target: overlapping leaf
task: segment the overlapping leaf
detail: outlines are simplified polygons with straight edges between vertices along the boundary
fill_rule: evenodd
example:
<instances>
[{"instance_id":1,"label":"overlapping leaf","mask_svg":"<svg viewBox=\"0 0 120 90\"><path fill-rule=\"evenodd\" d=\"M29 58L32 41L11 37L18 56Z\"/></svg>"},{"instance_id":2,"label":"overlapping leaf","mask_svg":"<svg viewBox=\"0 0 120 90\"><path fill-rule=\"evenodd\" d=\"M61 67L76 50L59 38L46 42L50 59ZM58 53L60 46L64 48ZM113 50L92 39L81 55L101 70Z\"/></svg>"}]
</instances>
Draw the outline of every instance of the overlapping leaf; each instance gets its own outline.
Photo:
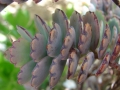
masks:
<instances>
[{"instance_id":1,"label":"overlapping leaf","mask_svg":"<svg viewBox=\"0 0 120 90\"><path fill-rule=\"evenodd\" d=\"M56 23L52 26L54 26L49 35L49 38L47 48L47 54L52 57L53 57L57 56L60 52L62 45L62 34L60 26Z\"/></svg>"},{"instance_id":2,"label":"overlapping leaf","mask_svg":"<svg viewBox=\"0 0 120 90\"><path fill-rule=\"evenodd\" d=\"M49 73L49 69L52 62L52 58L48 56L44 57L44 58L39 61L41 62L38 62L36 66L35 67L35 68L32 73L32 79L31 83L33 87L38 88L42 83L48 75Z\"/></svg>"},{"instance_id":3,"label":"overlapping leaf","mask_svg":"<svg viewBox=\"0 0 120 90\"><path fill-rule=\"evenodd\" d=\"M31 61L30 61L22 67L18 75L18 83L20 84L24 84L31 80L32 74L32 72L36 64L32 59Z\"/></svg>"}]
</instances>

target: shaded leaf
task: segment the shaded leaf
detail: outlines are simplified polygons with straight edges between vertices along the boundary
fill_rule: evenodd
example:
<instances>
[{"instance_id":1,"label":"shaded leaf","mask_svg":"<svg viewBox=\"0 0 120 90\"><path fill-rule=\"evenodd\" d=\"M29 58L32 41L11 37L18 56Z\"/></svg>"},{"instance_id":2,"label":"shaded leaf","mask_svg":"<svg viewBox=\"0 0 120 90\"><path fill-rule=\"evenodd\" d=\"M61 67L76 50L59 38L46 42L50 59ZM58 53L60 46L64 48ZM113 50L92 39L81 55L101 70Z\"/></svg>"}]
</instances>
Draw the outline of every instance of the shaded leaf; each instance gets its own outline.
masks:
<instances>
[{"instance_id":1,"label":"shaded leaf","mask_svg":"<svg viewBox=\"0 0 120 90\"><path fill-rule=\"evenodd\" d=\"M103 58L106 50L110 42L111 34L110 29L108 25L106 25L106 29L104 33L103 38L101 42L98 54L98 58L101 59Z\"/></svg>"},{"instance_id":2,"label":"shaded leaf","mask_svg":"<svg viewBox=\"0 0 120 90\"><path fill-rule=\"evenodd\" d=\"M31 61L30 61L22 67L21 67L20 71L18 75L18 83L20 84L24 84L28 82L30 80L32 76L32 72L36 64L32 59Z\"/></svg>"},{"instance_id":3,"label":"shaded leaf","mask_svg":"<svg viewBox=\"0 0 120 90\"><path fill-rule=\"evenodd\" d=\"M106 53L106 54L103 59L102 62L95 75L98 76L104 72L107 67L108 67L111 54L110 53Z\"/></svg>"},{"instance_id":4,"label":"shaded leaf","mask_svg":"<svg viewBox=\"0 0 120 90\"><path fill-rule=\"evenodd\" d=\"M38 62L34 70L33 71L32 76L33 74L32 78L31 85L36 88L38 88L42 83L48 75L49 73L49 69L52 62L52 58L48 56L44 57L44 58L39 61L41 62Z\"/></svg>"},{"instance_id":5,"label":"shaded leaf","mask_svg":"<svg viewBox=\"0 0 120 90\"><path fill-rule=\"evenodd\" d=\"M84 27L86 23L89 23L91 27L92 31L92 37L91 41L90 50L92 50L94 52L97 46L98 46L100 34L99 27L99 23L97 18L94 12L90 12L90 11L86 13L87 14L83 16L83 19Z\"/></svg>"},{"instance_id":6,"label":"shaded leaf","mask_svg":"<svg viewBox=\"0 0 120 90\"><path fill-rule=\"evenodd\" d=\"M50 33L47 47L47 54L52 57L53 57L57 56L60 52L62 45L62 34L61 29L57 23L55 23L53 28Z\"/></svg>"},{"instance_id":7,"label":"shaded leaf","mask_svg":"<svg viewBox=\"0 0 120 90\"><path fill-rule=\"evenodd\" d=\"M74 11L70 19L70 26L73 26L75 30L76 34L76 43L75 41L76 45L78 45L79 39L80 34L83 29L83 24L81 16L77 11Z\"/></svg>"},{"instance_id":8,"label":"shaded leaf","mask_svg":"<svg viewBox=\"0 0 120 90\"><path fill-rule=\"evenodd\" d=\"M63 46L62 44L61 52L62 60L66 60L68 57L69 52L72 46L75 45L75 32L74 28L70 27L72 28L69 28L65 38L64 41Z\"/></svg>"},{"instance_id":9,"label":"shaded leaf","mask_svg":"<svg viewBox=\"0 0 120 90\"><path fill-rule=\"evenodd\" d=\"M35 62L39 62L41 59L47 55L46 47L47 45L47 41L46 41L44 36L40 34L36 34L34 38L31 43L31 56Z\"/></svg>"},{"instance_id":10,"label":"shaded leaf","mask_svg":"<svg viewBox=\"0 0 120 90\"><path fill-rule=\"evenodd\" d=\"M93 52L89 52L86 56L82 64L78 78L78 83L81 84L84 82L88 74L88 72L90 68L94 61L94 56Z\"/></svg>"},{"instance_id":11,"label":"shaded leaf","mask_svg":"<svg viewBox=\"0 0 120 90\"><path fill-rule=\"evenodd\" d=\"M69 58L68 71L67 78L69 79L74 76L76 70L78 65L78 62L79 58L77 50L73 49L70 51L69 57L68 60Z\"/></svg>"},{"instance_id":12,"label":"shaded leaf","mask_svg":"<svg viewBox=\"0 0 120 90\"><path fill-rule=\"evenodd\" d=\"M80 53L81 55L82 53L82 55L87 53L90 47L90 46L92 35L91 27L89 23L87 23L86 22L85 27L81 34L79 38L79 42L78 46Z\"/></svg>"},{"instance_id":13,"label":"shaded leaf","mask_svg":"<svg viewBox=\"0 0 120 90\"><path fill-rule=\"evenodd\" d=\"M66 61L67 60L61 60L62 58L60 54L58 57L57 55L57 57L53 59L50 70L50 80L49 85L50 83L50 88L53 88L58 82L61 76L64 69L64 68Z\"/></svg>"},{"instance_id":14,"label":"shaded leaf","mask_svg":"<svg viewBox=\"0 0 120 90\"><path fill-rule=\"evenodd\" d=\"M113 63L114 65L116 58L117 58L120 51L120 33L117 38L116 44L112 52L111 58L110 59L110 63Z\"/></svg>"}]
</instances>

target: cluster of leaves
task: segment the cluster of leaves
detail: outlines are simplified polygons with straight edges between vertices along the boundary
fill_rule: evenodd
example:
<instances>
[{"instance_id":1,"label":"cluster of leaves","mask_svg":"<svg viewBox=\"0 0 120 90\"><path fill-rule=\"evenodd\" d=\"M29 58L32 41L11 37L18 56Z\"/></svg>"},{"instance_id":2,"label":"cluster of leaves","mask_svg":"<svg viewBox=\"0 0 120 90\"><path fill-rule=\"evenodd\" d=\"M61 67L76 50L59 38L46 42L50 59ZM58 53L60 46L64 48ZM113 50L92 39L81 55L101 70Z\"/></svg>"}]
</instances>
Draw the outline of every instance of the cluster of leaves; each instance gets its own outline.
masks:
<instances>
[{"instance_id":1,"label":"cluster of leaves","mask_svg":"<svg viewBox=\"0 0 120 90\"><path fill-rule=\"evenodd\" d=\"M18 32L21 36L22 38L19 39L14 42L13 43L11 47L6 51L6 57L17 67L21 67L20 73L18 75L18 80L19 84L24 84L30 81L32 86L36 88L40 88L39 87L47 76L48 76L50 70L50 87L53 88L59 81L65 66L67 58L68 59L69 59L68 71L67 78L73 78L78 66L81 66L80 70L77 71L77 76L78 76L77 80L81 86L83 82L84 83L88 76L92 75L93 74L97 76L99 76L110 65L113 69L117 69L119 72L119 66L117 63L117 58L119 54L120 48L119 42L120 38L119 31L119 20L116 18L112 18L107 22L104 17L102 13L100 11L96 11L95 13L91 12L87 12L86 15L82 16L76 11L74 11L70 19L70 25L67 18L67 17L63 11L59 9L57 9L53 15L52 20L53 18L53 28L50 28L42 19L42 18L37 15L36 14L35 21L38 31L39 32L34 35L30 35L32 34L27 30L20 26L17 26ZM94 69L91 69L91 72L88 71L96 60L97 59L101 60L101 65ZM83 62L79 64L79 58L81 62L82 57L83 58ZM111 72L108 69L107 73ZM96 85L98 89L100 87ZM105 52L108 51L107 53Z\"/></svg>"}]
</instances>

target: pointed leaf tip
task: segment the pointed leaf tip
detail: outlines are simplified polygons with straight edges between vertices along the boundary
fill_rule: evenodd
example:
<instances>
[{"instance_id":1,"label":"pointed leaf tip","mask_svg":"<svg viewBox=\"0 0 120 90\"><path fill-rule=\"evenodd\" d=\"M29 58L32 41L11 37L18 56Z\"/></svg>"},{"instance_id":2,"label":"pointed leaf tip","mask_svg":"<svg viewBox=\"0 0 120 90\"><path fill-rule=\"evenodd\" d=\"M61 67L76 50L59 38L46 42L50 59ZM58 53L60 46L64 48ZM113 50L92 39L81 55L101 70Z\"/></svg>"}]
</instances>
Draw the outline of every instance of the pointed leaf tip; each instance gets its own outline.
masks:
<instances>
[{"instance_id":1,"label":"pointed leaf tip","mask_svg":"<svg viewBox=\"0 0 120 90\"><path fill-rule=\"evenodd\" d=\"M32 36L27 30L20 26L17 26L17 30L20 35L27 40L30 41L32 40Z\"/></svg>"}]
</instances>

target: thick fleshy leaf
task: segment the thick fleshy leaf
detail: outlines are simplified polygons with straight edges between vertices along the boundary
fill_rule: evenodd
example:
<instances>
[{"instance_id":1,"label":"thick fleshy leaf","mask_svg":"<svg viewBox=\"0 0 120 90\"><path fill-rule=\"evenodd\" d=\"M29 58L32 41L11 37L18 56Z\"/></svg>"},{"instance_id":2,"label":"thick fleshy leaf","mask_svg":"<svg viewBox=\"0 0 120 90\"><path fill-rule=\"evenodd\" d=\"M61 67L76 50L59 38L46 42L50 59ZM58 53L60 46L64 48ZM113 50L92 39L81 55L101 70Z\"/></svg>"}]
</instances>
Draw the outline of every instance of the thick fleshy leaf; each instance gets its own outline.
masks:
<instances>
[{"instance_id":1,"label":"thick fleshy leaf","mask_svg":"<svg viewBox=\"0 0 120 90\"><path fill-rule=\"evenodd\" d=\"M108 25L106 25L106 29L104 33L103 38L101 42L98 54L98 58L101 59L103 58L106 50L110 42L111 34L111 33L110 29Z\"/></svg>"},{"instance_id":2,"label":"thick fleshy leaf","mask_svg":"<svg viewBox=\"0 0 120 90\"><path fill-rule=\"evenodd\" d=\"M111 51L112 50L113 50L116 43L117 38L118 34L118 31L116 27L114 25L113 30L113 35L112 40L110 44Z\"/></svg>"},{"instance_id":3,"label":"thick fleshy leaf","mask_svg":"<svg viewBox=\"0 0 120 90\"><path fill-rule=\"evenodd\" d=\"M52 58L48 56L44 57L44 58L39 61L41 62L38 62L34 70L33 71L32 75L34 75L32 77L31 84L33 87L38 88L48 75L49 73L50 66L52 62Z\"/></svg>"},{"instance_id":4,"label":"thick fleshy leaf","mask_svg":"<svg viewBox=\"0 0 120 90\"><path fill-rule=\"evenodd\" d=\"M76 70L78 65L78 62L79 58L78 53L76 49L72 49L70 52L69 56L68 60L69 58L69 64L68 67L69 65L68 70L67 78L69 79L74 76Z\"/></svg>"},{"instance_id":5,"label":"thick fleshy leaf","mask_svg":"<svg viewBox=\"0 0 120 90\"><path fill-rule=\"evenodd\" d=\"M92 35L91 27L89 23L87 23L86 22L85 27L80 36L79 41L78 47L79 47L80 54L82 54L82 55L87 53L90 47L90 46Z\"/></svg>"},{"instance_id":6,"label":"thick fleshy leaf","mask_svg":"<svg viewBox=\"0 0 120 90\"><path fill-rule=\"evenodd\" d=\"M112 53L110 60L111 61L109 62L114 64L116 59L117 58L119 53L120 53L120 33L117 38L117 41Z\"/></svg>"},{"instance_id":7,"label":"thick fleshy leaf","mask_svg":"<svg viewBox=\"0 0 120 90\"><path fill-rule=\"evenodd\" d=\"M45 40L48 40L49 30L50 32L50 27L48 26L47 25L42 19L40 16L36 15L35 18L35 23L38 30L45 38Z\"/></svg>"},{"instance_id":8,"label":"thick fleshy leaf","mask_svg":"<svg viewBox=\"0 0 120 90\"><path fill-rule=\"evenodd\" d=\"M82 64L78 78L78 83L81 84L84 82L88 74L88 72L90 68L94 61L94 56L93 52L89 52L86 56Z\"/></svg>"},{"instance_id":9,"label":"thick fleshy leaf","mask_svg":"<svg viewBox=\"0 0 120 90\"><path fill-rule=\"evenodd\" d=\"M14 64L15 64L16 67L20 67L27 63L28 61L32 60L30 56L30 42L29 42L22 38L18 39L17 41L13 42L13 44L10 50L10 61Z\"/></svg>"},{"instance_id":10,"label":"thick fleshy leaf","mask_svg":"<svg viewBox=\"0 0 120 90\"><path fill-rule=\"evenodd\" d=\"M47 54L46 45L47 47L47 41L46 41L44 36L40 34L36 34L34 38L31 43L31 55L32 59L36 62L39 62L42 58L46 56Z\"/></svg>"},{"instance_id":11,"label":"thick fleshy leaf","mask_svg":"<svg viewBox=\"0 0 120 90\"><path fill-rule=\"evenodd\" d=\"M108 21L111 32L111 41L114 34L114 32L113 28L116 27L117 29L118 34L120 31L120 26L119 28L120 23L118 19L117 18L113 18Z\"/></svg>"},{"instance_id":12,"label":"thick fleshy leaf","mask_svg":"<svg viewBox=\"0 0 120 90\"><path fill-rule=\"evenodd\" d=\"M108 66L111 54L110 53L106 53L106 55L105 55L103 60L95 75L98 76L104 72L107 67Z\"/></svg>"},{"instance_id":13,"label":"thick fleshy leaf","mask_svg":"<svg viewBox=\"0 0 120 90\"><path fill-rule=\"evenodd\" d=\"M112 0L116 5L120 7L120 1L118 0Z\"/></svg>"},{"instance_id":14,"label":"thick fleshy leaf","mask_svg":"<svg viewBox=\"0 0 120 90\"><path fill-rule=\"evenodd\" d=\"M96 10L95 14L97 17L99 22L100 32L100 38L99 42L103 41L102 40L103 34L105 30L106 24L105 16L104 16L102 11L98 10Z\"/></svg>"},{"instance_id":15,"label":"thick fleshy leaf","mask_svg":"<svg viewBox=\"0 0 120 90\"><path fill-rule=\"evenodd\" d=\"M70 19L70 26L73 26L75 30L76 34L76 45L78 45L79 39L80 34L83 29L83 22L80 14L76 11L74 12L73 13Z\"/></svg>"},{"instance_id":16,"label":"thick fleshy leaf","mask_svg":"<svg viewBox=\"0 0 120 90\"><path fill-rule=\"evenodd\" d=\"M24 84L28 82L28 80L29 82L32 76L32 72L36 64L33 60L31 61L30 61L22 67L21 67L20 71L18 75L18 83L20 84Z\"/></svg>"},{"instance_id":17,"label":"thick fleshy leaf","mask_svg":"<svg viewBox=\"0 0 120 90\"><path fill-rule=\"evenodd\" d=\"M62 44L61 52L62 60L66 60L68 57L69 52L72 46L75 45L75 32L74 28L70 27L72 28L69 28L65 38L64 41L63 46Z\"/></svg>"},{"instance_id":18,"label":"thick fleshy leaf","mask_svg":"<svg viewBox=\"0 0 120 90\"><path fill-rule=\"evenodd\" d=\"M54 57L58 55L60 52L62 45L62 34L61 29L58 24L55 23L53 26L54 26L52 30L51 29L50 34L47 47L47 53L50 57Z\"/></svg>"},{"instance_id":19,"label":"thick fleshy leaf","mask_svg":"<svg viewBox=\"0 0 120 90\"><path fill-rule=\"evenodd\" d=\"M54 59L53 59L50 70L50 88L53 88L58 82L61 76L64 69L64 68L66 61L67 60L61 60L62 58L60 54L59 56L58 56Z\"/></svg>"},{"instance_id":20,"label":"thick fleshy leaf","mask_svg":"<svg viewBox=\"0 0 120 90\"><path fill-rule=\"evenodd\" d=\"M90 11L86 13L87 14L83 16L83 19L84 27L86 23L89 23L92 29L92 37L91 41L90 50L92 50L94 52L97 46L98 46L99 40L100 35L99 26L98 20L94 12L90 12Z\"/></svg>"},{"instance_id":21,"label":"thick fleshy leaf","mask_svg":"<svg viewBox=\"0 0 120 90\"><path fill-rule=\"evenodd\" d=\"M62 31L62 40L63 40L65 36L69 26L68 22L67 17L63 11L59 9L57 9L56 9L54 14L53 12L52 20L53 18L53 22L57 23L60 27Z\"/></svg>"},{"instance_id":22,"label":"thick fleshy leaf","mask_svg":"<svg viewBox=\"0 0 120 90\"><path fill-rule=\"evenodd\" d=\"M20 26L17 26L17 30L20 35L25 39L29 41L32 41L33 36L32 38L32 36L27 30Z\"/></svg>"}]
</instances>

